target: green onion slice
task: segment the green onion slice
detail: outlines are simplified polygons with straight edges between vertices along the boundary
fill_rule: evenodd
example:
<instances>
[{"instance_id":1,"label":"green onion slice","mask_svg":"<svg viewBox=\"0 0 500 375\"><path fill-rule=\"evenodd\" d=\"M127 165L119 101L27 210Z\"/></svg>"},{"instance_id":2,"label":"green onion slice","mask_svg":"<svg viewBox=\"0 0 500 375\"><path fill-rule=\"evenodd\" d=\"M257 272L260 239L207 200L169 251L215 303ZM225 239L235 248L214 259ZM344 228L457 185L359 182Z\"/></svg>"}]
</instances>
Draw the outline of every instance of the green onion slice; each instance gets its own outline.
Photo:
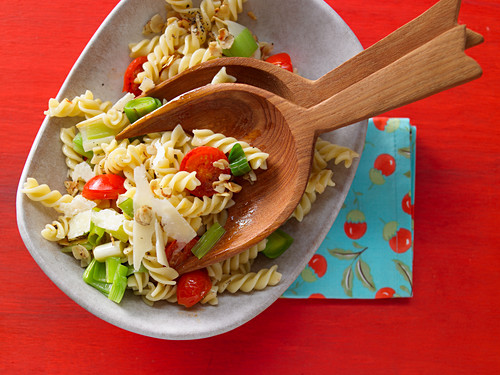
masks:
<instances>
[{"instance_id":1,"label":"green onion slice","mask_svg":"<svg viewBox=\"0 0 500 375\"><path fill-rule=\"evenodd\" d=\"M267 257L272 259L276 258L282 254L290 247L294 240L291 236L284 232L280 229L275 230L269 237L265 249L261 252Z\"/></svg>"},{"instance_id":2,"label":"green onion slice","mask_svg":"<svg viewBox=\"0 0 500 375\"><path fill-rule=\"evenodd\" d=\"M207 254L220 239L226 231L220 224L216 222L202 235L191 251L199 259L200 259Z\"/></svg>"},{"instance_id":3,"label":"green onion slice","mask_svg":"<svg viewBox=\"0 0 500 375\"><path fill-rule=\"evenodd\" d=\"M229 154L228 158L229 162L229 166L231 170L231 173L235 176L240 176L245 174L251 171L251 168L241 145L242 144L236 143L232 148Z\"/></svg>"},{"instance_id":4,"label":"green onion slice","mask_svg":"<svg viewBox=\"0 0 500 375\"><path fill-rule=\"evenodd\" d=\"M140 118L149 113L160 107L162 103L159 99L150 97L139 97L128 102L124 107L124 111L131 124Z\"/></svg>"}]
</instances>

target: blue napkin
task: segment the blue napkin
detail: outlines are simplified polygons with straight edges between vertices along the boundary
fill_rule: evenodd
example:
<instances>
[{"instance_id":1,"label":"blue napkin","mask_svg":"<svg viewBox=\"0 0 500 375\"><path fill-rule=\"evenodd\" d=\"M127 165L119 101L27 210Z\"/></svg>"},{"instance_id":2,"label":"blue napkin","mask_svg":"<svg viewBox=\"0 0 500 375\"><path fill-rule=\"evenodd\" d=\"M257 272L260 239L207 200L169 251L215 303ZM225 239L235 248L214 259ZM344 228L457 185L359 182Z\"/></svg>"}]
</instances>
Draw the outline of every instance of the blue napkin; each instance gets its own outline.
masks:
<instances>
[{"instance_id":1,"label":"blue napkin","mask_svg":"<svg viewBox=\"0 0 500 375\"><path fill-rule=\"evenodd\" d=\"M363 299L405 297L411 297L413 286L412 276L413 260L413 214L415 178L415 152L416 128L410 124L409 119L378 117L369 120L365 145L356 175L341 211L326 237L316 253L298 278L282 296L289 298L354 298Z\"/></svg>"}]
</instances>

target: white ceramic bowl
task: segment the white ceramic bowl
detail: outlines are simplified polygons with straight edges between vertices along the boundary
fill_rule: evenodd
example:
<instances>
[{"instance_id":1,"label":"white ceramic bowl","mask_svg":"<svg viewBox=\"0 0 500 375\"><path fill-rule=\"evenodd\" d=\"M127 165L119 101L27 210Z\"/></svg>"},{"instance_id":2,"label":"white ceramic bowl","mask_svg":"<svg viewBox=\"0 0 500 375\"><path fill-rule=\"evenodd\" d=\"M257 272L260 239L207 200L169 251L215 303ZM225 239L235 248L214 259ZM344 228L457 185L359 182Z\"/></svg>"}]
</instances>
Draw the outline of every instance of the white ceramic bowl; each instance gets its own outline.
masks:
<instances>
[{"instance_id":1,"label":"white ceramic bowl","mask_svg":"<svg viewBox=\"0 0 500 375\"><path fill-rule=\"evenodd\" d=\"M280 285L248 294L221 294L218 306L198 306L189 310L170 303L158 303L152 308L128 291L121 304L116 304L82 281L82 269L72 257L60 252L57 244L46 241L39 235L42 228L57 217L56 212L28 199L20 191L27 177L34 177L39 181L63 192L66 168L63 154L60 150L59 128L73 123L71 119L46 118L34 142L21 177L17 197L17 214L19 230L30 253L49 278L75 302L102 319L121 328L144 335L166 339L194 339L212 336L231 330L250 320L276 301L301 272L323 240L341 208L357 168L357 160L349 170L340 165L334 169L336 186L318 197L311 213L300 224L291 219L285 230L294 235L295 243L283 256L274 261L262 259L255 264L255 268L276 263L283 276ZM311 79L317 78L362 50L357 38L340 17L323 0L308 0L306 6L302 0L288 0L284 9L284 2L277 0L249 0L245 9L253 11L259 20L250 20L245 13L239 20L251 28L261 40L275 42L275 52L287 51L292 57L294 64L302 75ZM153 15L164 10L164 0L142 0L139 7L137 1L123 0L114 9L90 41L70 73L57 96L59 100L79 95L90 89L99 99L115 101L122 96L122 76L130 60L128 56L128 42L142 40L141 32L143 24ZM364 145L366 122L361 122L326 135L327 139L352 148L360 153Z\"/></svg>"}]
</instances>

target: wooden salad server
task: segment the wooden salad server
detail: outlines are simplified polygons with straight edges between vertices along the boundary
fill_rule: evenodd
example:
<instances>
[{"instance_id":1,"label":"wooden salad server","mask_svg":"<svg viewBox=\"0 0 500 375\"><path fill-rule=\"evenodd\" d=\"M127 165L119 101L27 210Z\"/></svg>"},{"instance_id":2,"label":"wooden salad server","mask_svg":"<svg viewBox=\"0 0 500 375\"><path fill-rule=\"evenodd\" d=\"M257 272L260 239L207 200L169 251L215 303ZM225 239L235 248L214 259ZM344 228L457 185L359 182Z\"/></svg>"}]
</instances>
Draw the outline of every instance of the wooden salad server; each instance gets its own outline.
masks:
<instances>
[{"instance_id":1,"label":"wooden salad server","mask_svg":"<svg viewBox=\"0 0 500 375\"><path fill-rule=\"evenodd\" d=\"M481 67L464 53L466 42L466 26L457 26L384 67L344 89L321 103L310 108L304 108L277 95L257 87L236 83L227 83L205 86L187 93L161 107L138 121L138 132L135 123L125 131L125 137L135 135L172 129L180 123L186 131L204 128L243 140L269 154L267 170L259 173L257 181L252 185L242 181L243 189L233 197L235 205L228 209L228 219L225 225L226 232L212 250L200 260L193 256L176 269L181 273L204 267L236 255L265 238L288 219L298 204L306 186L310 172L315 142L318 135L380 114L384 112L478 78L482 73Z\"/></svg>"},{"instance_id":2,"label":"wooden salad server","mask_svg":"<svg viewBox=\"0 0 500 375\"><path fill-rule=\"evenodd\" d=\"M243 83L262 88L304 107L308 107L317 104L338 92L398 59L418 47L456 26L461 0L441 0L421 15L408 23L338 67L316 80L309 80L272 64L256 59L236 57L216 59L204 63L191 68L159 84L142 95L170 100L186 92L210 83L213 78L222 67L226 68L227 73L235 77L238 83ZM466 48L480 44L483 40L481 35L467 29L466 33ZM303 92L310 93L304 96Z\"/></svg>"}]
</instances>

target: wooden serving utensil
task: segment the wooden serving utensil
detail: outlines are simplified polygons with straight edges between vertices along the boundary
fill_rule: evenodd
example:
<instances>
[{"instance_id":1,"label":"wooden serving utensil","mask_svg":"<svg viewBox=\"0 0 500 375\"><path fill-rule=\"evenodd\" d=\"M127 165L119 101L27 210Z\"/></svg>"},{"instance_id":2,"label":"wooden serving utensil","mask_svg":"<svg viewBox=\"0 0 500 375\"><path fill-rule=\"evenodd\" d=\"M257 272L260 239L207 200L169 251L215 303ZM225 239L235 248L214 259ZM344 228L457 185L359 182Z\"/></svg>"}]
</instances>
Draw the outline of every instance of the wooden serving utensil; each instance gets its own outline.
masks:
<instances>
[{"instance_id":1,"label":"wooden serving utensil","mask_svg":"<svg viewBox=\"0 0 500 375\"><path fill-rule=\"evenodd\" d=\"M237 83L231 84L208 85L185 94L139 120L124 131L123 137L172 129L180 123L186 131L203 128L244 140L268 153L268 170L259 173L257 182L253 185L244 185L242 191L234 196L235 205L228 210L229 216L225 226L226 233L210 252L200 260L193 257L176 269L181 273L204 267L235 255L265 238L287 220L297 205L305 189L310 172L315 141L318 135L374 116L477 78L483 73L480 66L464 53L466 42L466 26L457 26L341 91L318 105L306 109L268 91L252 86Z\"/></svg>"},{"instance_id":2,"label":"wooden serving utensil","mask_svg":"<svg viewBox=\"0 0 500 375\"><path fill-rule=\"evenodd\" d=\"M226 68L227 73L235 77L238 83L242 83L259 87L283 97L292 102L304 107L310 107L319 103L331 96L357 82L438 36L456 26L461 0L441 0L418 17L408 23L338 67L316 80L309 80L272 64L256 59L236 57L217 59L211 60L191 68L161 83L142 95L170 100L186 92L210 83L213 78L222 67ZM466 48L480 44L483 40L482 35L466 29Z\"/></svg>"}]
</instances>

